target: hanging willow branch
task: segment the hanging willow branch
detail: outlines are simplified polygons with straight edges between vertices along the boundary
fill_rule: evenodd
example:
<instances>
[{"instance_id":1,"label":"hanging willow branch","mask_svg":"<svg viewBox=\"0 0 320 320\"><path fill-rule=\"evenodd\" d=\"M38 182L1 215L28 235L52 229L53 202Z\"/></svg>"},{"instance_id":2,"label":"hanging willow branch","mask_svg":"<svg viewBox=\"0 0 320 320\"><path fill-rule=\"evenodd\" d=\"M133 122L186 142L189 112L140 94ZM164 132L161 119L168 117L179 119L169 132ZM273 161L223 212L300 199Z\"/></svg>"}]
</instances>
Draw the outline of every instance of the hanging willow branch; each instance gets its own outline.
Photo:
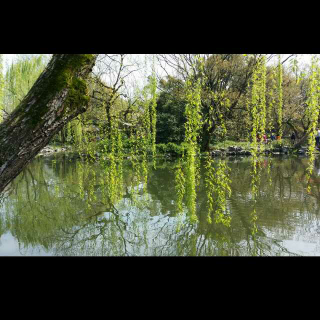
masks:
<instances>
[{"instance_id":1,"label":"hanging willow branch","mask_svg":"<svg viewBox=\"0 0 320 320\"><path fill-rule=\"evenodd\" d=\"M262 138L265 133L267 112L266 111L266 61L265 56L261 56L258 60L252 75L251 86L251 103L250 108L252 119L252 127L251 136L252 140L251 145L252 154L251 179L251 191L252 197L254 204L253 210L251 213L252 230L252 234L255 234L257 230L256 225L257 216L256 209L256 204L258 193L259 186L260 182L260 171L258 155L259 150L263 145L261 140L263 140ZM257 136L260 140L258 142Z\"/></svg>"},{"instance_id":2,"label":"hanging willow branch","mask_svg":"<svg viewBox=\"0 0 320 320\"><path fill-rule=\"evenodd\" d=\"M318 125L319 113L319 108L320 86L320 74L319 70L320 70L318 62L319 62L317 57L313 55L311 65L311 73L309 81L306 115L309 120L310 124L307 131L308 137L308 146L309 164L307 170L307 178L309 182L309 180L313 170L313 163L315 158L316 140L315 142L316 130ZM308 190L310 190L310 186L308 186Z\"/></svg>"},{"instance_id":3,"label":"hanging willow branch","mask_svg":"<svg viewBox=\"0 0 320 320\"><path fill-rule=\"evenodd\" d=\"M283 135L282 128L282 122L283 96L282 90L283 74L281 59L280 54L278 56L278 128L279 126L278 134L280 138L281 141L282 137L282 133Z\"/></svg>"}]
</instances>

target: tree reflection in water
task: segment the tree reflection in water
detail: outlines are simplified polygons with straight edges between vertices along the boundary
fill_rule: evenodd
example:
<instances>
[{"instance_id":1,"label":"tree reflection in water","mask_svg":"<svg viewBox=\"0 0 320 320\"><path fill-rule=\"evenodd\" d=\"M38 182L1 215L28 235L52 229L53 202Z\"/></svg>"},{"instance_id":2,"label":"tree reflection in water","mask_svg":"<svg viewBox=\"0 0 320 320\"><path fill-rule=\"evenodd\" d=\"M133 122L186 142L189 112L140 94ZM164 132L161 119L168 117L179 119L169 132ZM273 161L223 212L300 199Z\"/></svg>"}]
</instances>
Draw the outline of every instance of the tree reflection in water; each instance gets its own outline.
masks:
<instances>
[{"instance_id":1,"label":"tree reflection in water","mask_svg":"<svg viewBox=\"0 0 320 320\"><path fill-rule=\"evenodd\" d=\"M158 161L157 169L153 169L153 163L148 164L148 184L144 185L145 178L135 171L134 164L128 161L123 162L123 183L110 183L117 175L112 176L106 164L77 161L70 162L67 158L57 158L54 167L50 158L36 158L10 186L9 194L2 202L0 221L1 236L9 232L20 245L22 253L29 253L30 249L40 247L48 253L54 255L204 255L213 256L262 255L281 255L304 254L288 248L285 241L300 241L304 243L317 244L317 236L320 231L318 218L320 194L320 165L319 160L315 160L315 169L311 177L311 189L308 194L306 178L308 162L305 158L272 159L271 171L262 169L268 166L267 158L260 159L260 181L258 190L254 203L252 192L251 160L247 158L230 159L227 163L230 168L230 186L232 194L226 197L226 206L231 218L229 226L215 221L208 221L208 190L205 179L206 169L202 163L199 181L196 191L196 202L195 211L197 222L193 221L188 213L187 191L181 202L181 213L177 208L175 162ZM256 218L253 222L251 213L253 204L256 211ZM213 165L218 167L219 161L214 161Z\"/></svg>"}]
</instances>

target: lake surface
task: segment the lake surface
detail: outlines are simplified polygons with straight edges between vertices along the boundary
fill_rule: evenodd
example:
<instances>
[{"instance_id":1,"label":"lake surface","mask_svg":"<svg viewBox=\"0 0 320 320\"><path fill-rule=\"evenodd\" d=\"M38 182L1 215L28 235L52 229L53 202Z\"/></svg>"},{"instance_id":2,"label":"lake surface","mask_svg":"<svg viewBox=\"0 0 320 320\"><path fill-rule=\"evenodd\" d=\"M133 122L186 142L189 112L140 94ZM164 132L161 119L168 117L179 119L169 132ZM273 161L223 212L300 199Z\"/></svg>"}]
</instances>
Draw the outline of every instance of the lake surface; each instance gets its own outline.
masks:
<instances>
[{"instance_id":1,"label":"lake surface","mask_svg":"<svg viewBox=\"0 0 320 320\"><path fill-rule=\"evenodd\" d=\"M121 182L109 174L108 168L99 163L88 163L78 160L71 160L64 156L57 157L38 157L15 179L1 201L0 208L0 256L47 256L240 256L261 256L320 255L320 162L316 159L310 182L311 190L307 190L306 170L308 163L307 158L292 157L264 158L259 160L260 176L257 200L253 202L251 180L251 158L227 159L226 163L230 167L231 195L227 197L226 206L231 218L230 226L214 222L208 223L208 199L204 179L205 168L201 166L195 204L197 221L191 220L188 205L188 194L185 195L182 212L178 213L175 173L176 161L157 160L156 169L149 162L147 184L142 176L138 178L130 161L124 162ZM120 195L115 191L122 189Z\"/></svg>"}]
</instances>

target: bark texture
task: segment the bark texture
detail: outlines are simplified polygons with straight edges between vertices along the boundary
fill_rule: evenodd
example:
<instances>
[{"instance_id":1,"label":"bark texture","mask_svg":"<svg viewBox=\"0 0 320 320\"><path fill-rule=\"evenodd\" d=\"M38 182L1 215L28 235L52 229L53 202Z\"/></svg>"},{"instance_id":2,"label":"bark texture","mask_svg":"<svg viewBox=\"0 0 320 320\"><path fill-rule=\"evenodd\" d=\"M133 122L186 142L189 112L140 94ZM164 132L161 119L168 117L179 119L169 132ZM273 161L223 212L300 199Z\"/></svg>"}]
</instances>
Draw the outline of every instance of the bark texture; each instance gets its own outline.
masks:
<instances>
[{"instance_id":1,"label":"bark texture","mask_svg":"<svg viewBox=\"0 0 320 320\"><path fill-rule=\"evenodd\" d=\"M97 55L89 54L55 54L52 58L45 70L40 76L27 95L19 105L13 112L4 122L0 124L0 193L39 152L42 148L46 146L54 135L62 129L65 124L81 113L85 112L88 106L89 99L86 80L94 65Z\"/></svg>"}]
</instances>

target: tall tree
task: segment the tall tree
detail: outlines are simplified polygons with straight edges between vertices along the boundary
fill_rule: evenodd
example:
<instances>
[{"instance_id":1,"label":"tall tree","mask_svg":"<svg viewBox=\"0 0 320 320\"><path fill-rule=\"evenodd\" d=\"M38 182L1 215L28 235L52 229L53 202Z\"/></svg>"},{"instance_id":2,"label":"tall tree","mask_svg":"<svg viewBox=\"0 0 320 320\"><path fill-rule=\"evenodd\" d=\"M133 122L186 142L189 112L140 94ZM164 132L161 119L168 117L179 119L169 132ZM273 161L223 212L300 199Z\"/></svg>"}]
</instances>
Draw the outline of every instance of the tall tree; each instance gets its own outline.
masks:
<instances>
[{"instance_id":1,"label":"tall tree","mask_svg":"<svg viewBox=\"0 0 320 320\"><path fill-rule=\"evenodd\" d=\"M5 121L0 124L0 193L7 186L50 140L54 135L62 129L64 125L81 113L85 112L88 106L89 99L86 79L92 70L98 55L90 54L55 54L52 58L44 71L40 76L31 89L21 102Z\"/></svg>"},{"instance_id":2,"label":"tall tree","mask_svg":"<svg viewBox=\"0 0 320 320\"><path fill-rule=\"evenodd\" d=\"M184 141L184 124L186 120L184 113L186 101L185 100L184 88L184 84L182 80L169 76L166 80L162 79L159 84L160 89L161 91L158 97L157 102L157 143L165 143L169 142L180 143Z\"/></svg>"}]
</instances>

